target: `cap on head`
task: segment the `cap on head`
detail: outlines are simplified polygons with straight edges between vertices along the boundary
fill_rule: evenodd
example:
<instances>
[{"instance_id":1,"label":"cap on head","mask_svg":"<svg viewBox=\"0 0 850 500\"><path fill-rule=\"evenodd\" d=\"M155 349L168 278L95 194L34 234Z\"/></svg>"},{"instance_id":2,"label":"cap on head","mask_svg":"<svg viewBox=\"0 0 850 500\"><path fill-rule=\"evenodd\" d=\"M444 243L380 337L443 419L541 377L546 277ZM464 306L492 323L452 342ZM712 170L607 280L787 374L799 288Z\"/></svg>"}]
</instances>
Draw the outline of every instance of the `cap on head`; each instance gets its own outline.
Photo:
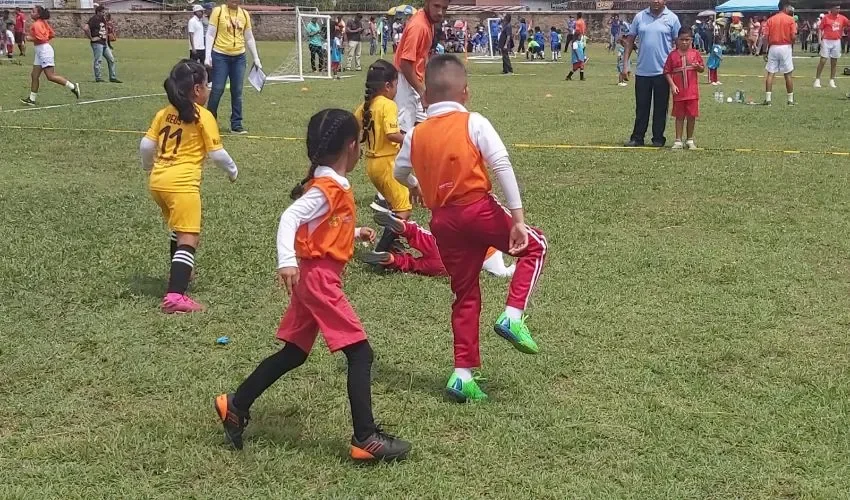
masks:
<instances>
[{"instance_id":1,"label":"cap on head","mask_svg":"<svg viewBox=\"0 0 850 500\"><path fill-rule=\"evenodd\" d=\"M194 13L205 10L204 9L204 7L200 5L196 4L192 6L192 12Z\"/></svg>"}]
</instances>

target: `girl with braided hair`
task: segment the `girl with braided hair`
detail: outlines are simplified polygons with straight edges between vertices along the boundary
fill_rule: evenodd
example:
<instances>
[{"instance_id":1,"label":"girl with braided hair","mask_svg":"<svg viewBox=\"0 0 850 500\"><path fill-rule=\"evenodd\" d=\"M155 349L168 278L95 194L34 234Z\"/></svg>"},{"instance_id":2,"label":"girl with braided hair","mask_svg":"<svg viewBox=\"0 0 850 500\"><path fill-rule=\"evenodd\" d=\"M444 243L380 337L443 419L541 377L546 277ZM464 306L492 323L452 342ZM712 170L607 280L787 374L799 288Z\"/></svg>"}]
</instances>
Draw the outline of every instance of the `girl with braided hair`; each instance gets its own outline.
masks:
<instances>
[{"instance_id":1,"label":"girl with braided hair","mask_svg":"<svg viewBox=\"0 0 850 500\"><path fill-rule=\"evenodd\" d=\"M397 95L398 71L392 64L380 58L369 67L366 78L364 102L355 110L355 115L360 125L361 133L360 141L365 146L366 174L379 193L386 201L394 216L402 220L410 219L412 208L408 189L393 177L394 161L404 137L399 127L397 106L393 99ZM385 232L375 250L381 252L388 250L394 238L391 232Z\"/></svg>"},{"instance_id":2,"label":"girl with braided hair","mask_svg":"<svg viewBox=\"0 0 850 500\"><path fill-rule=\"evenodd\" d=\"M249 410L254 401L281 376L305 363L320 329L330 352L342 351L347 358L348 370L347 388L354 430L349 454L354 461L403 459L410 450L410 444L385 432L375 423L372 412L370 380L373 353L362 325L342 290L341 273L353 253L355 239L372 242L376 233L369 227L355 227L355 205L353 191L346 175L354 169L360 157L359 126L351 112L338 109L328 109L315 114L309 122L306 143L310 166L307 176L291 191L294 201L281 216L277 239L279 280L292 298L281 320L277 335L285 344L281 350L262 361L234 393L219 395L215 400L215 407L222 422L227 440L238 450L243 447L243 432L249 422Z\"/></svg>"}]
</instances>

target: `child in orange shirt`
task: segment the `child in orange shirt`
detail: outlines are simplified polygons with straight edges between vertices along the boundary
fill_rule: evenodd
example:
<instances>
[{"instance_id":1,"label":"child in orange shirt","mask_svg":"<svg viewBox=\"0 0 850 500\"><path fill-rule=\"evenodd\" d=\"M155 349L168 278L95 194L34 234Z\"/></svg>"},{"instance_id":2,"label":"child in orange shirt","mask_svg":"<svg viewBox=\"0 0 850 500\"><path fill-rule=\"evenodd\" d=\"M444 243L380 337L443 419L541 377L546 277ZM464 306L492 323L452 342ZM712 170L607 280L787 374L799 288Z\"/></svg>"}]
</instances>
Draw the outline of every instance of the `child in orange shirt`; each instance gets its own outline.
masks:
<instances>
[{"instance_id":1,"label":"child in orange shirt","mask_svg":"<svg viewBox=\"0 0 850 500\"><path fill-rule=\"evenodd\" d=\"M501 139L488 120L479 114L468 112L463 105L470 98L464 64L452 55L440 55L430 59L425 75L427 118L406 135L395 165L394 177L409 187L412 198L421 200L432 211L431 228L443 263L450 277L455 299L452 308L455 369L446 386L447 394L460 402L487 398L472 376L471 369L480 366L479 343L479 326L481 303L479 273L489 246L518 258L511 283L505 310L495 323L494 330L523 353L536 354L538 349L525 323L524 312L541 272L547 249L546 239L540 231L525 224L521 198L507 151ZM507 201L507 209L495 199L485 164L497 178Z\"/></svg>"},{"instance_id":2,"label":"child in orange shirt","mask_svg":"<svg viewBox=\"0 0 850 500\"><path fill-rule=\"evenodd\" d=\"M292 297L281 321L276 337L286 343L282 350L266 358L238 388L235 393L218 395L214 403L229 442L239 450L243 445L242 434L249 421L249 410L254 401L281 376L305 363L320 329L330 352L343 351L348 361L348 393L354 430L349 453L354 460L391 460L404 458L410 450L410 444L382 431L373 419L370 388L373 353L361 323L342 290L341 273L353 253L355 239L374 241L375 230L355 227L355 207L354 194L346 175L354 169L360 157L359 124L350 111L328 109L315 114L309 122L306 145L311 164L308 175L293 189L291 196L295 201L281 216L277 239L279 280Z\"/></svg>"},{"instance_id":3,"label":"child in orange shirt","mask_svg":"<svg viewBox=\"0 0 850 500\"><path fill-rule=\"evenodd\" d=\"M30 38L35 47L35 55L31 77L31 92L28 98L22 98L21 102L31 106L35 106L39 87L39 78L43 72L49 81L67 87L79 100L80 96L80 86L55 73L54 51L50 43L54 36L54 31L47 21L50 17L50 12L46 8L39 6L34 6L30 15L34 21L30 27Z\"/></svg>"}]
</instances>

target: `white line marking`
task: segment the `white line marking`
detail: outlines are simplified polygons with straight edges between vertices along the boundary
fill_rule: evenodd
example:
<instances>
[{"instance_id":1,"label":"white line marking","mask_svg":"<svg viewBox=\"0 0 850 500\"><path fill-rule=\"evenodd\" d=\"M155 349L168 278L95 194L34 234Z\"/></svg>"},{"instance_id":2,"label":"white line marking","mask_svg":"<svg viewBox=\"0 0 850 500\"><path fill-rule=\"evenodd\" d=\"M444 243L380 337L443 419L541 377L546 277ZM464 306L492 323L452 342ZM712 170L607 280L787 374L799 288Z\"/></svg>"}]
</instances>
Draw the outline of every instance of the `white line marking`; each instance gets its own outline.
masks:
<instances>
[{"instance_id":1,"label":"white line marking","mask_svg":"<svg viewBox=\"0 0 850 500\"><path fill-rule=\"evenodd\" d=\"M156 94L150 94L130 96L126 96L78 102L46 106L39 106L24 108L0 110L0 112L9 113L13 113L29 111L53 109L71 106L75 106L123 100L167 95L164 93L158 93Z\"/></svg>"}]
</instances>

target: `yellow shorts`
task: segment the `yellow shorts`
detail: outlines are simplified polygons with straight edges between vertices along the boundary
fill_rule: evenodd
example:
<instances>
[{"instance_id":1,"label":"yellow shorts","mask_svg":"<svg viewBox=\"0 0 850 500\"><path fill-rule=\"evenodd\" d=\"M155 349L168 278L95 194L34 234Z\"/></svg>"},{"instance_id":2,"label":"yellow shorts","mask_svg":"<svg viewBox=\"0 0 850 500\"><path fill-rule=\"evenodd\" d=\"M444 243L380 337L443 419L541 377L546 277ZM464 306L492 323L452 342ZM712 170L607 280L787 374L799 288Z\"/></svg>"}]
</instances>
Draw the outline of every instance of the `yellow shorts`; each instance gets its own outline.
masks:
<instances>
[{"instance_id":1,"label":"yellow shorts","mask_svg":"<svg viewBox=\"0 0 850 500\"><path fill-rule=\"evenodd\" d=\"M394 162L394 156L383 156L385 157L369 158L366 159L366 171L367 175L375 187L387 201L389 205L394 212L400 212L413 210L410 201L408 188L397 181L393 176Z\"/></svg>"},{"instance_id":2,"label":"yellow shorts","mask_svg":"<svg viewBox=\"0 0 850 500\"><path fill-rule=\"evenodd\" d=\"M201 200L199 192L167 192L150 190L152 197L160 208L164 219L172 231L179 232L200 234L201 228Z\"/></svg>"}]
</instances>

